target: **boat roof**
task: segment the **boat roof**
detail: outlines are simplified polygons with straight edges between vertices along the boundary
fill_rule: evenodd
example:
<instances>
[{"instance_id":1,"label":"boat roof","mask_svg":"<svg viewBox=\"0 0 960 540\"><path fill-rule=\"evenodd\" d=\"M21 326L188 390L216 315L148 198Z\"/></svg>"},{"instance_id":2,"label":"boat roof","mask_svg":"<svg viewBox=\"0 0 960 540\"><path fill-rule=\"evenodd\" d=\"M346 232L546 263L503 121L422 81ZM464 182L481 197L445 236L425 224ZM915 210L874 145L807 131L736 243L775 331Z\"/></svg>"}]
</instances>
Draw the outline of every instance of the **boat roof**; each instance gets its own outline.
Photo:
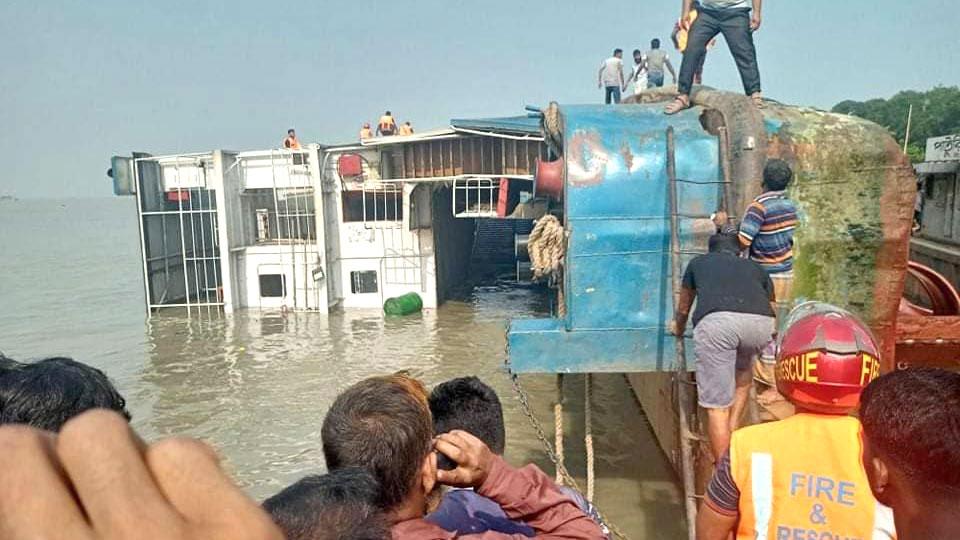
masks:
<instances>
[{"instance_id":1,"label":"boat roof","mask_svg":"<svg viewBox=\"0 0 960 540\"><path fill-rule=\"evenodd\" d=\"M472 131L503 132L532 135L541 135L541 122L539 116L526 116L518 116L472 119L452 119L450 122L453 129L459 131Z\"/></svg>"}]
</instances>

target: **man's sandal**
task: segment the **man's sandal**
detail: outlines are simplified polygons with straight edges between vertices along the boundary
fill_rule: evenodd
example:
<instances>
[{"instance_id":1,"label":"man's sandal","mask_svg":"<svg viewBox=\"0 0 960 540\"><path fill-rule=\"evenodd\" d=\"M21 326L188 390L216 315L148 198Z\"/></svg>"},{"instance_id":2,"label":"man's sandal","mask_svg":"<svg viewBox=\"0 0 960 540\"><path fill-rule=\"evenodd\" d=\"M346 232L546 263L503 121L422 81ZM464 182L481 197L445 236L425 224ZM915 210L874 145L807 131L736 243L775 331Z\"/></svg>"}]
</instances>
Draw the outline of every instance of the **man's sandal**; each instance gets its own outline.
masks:
<instances>
[{"instance_id":1,"label":"man's sandal","mask_svg":"<svg viewBox=\"0 0 960 540\"><path fill-rule=\"evenodd\" d=\"M687 96L679 95L664 109L664 113L668 115L672 115L691 107L689 97Z\"/></svg>"}]
</instances>

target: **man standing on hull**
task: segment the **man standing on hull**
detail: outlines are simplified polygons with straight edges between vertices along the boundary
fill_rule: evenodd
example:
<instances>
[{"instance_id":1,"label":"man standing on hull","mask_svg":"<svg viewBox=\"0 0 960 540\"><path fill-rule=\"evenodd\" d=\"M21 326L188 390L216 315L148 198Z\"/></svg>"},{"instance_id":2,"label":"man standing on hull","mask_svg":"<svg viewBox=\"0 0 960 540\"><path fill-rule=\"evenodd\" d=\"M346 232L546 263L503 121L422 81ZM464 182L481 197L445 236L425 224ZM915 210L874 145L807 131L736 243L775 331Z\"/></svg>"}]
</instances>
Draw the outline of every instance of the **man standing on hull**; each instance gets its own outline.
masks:
<instances>
[{"instance_id":1,"label":"man standing on hull","mask_svg":"<svg viewBox=\"0 0 960 540\"><path fill-rule=\"evenodd\" d=\"M622 49L618 48L613 51L613 55L602 62L598 75L598 88L605 88L605 103L609 104L613 103L616 104L620 103L621 97L621 92L625 87L623 75Z\"/></svg>"},{"instance_id":2,"label":"man standing on hull","mask_svg":"<svg viewBox=\"0 0 960 540\"><path fill-rule=\"evenodd\" d=\"M673 80L673 84L677 82L677 76L666 52L660 48L662 44L658 38L651 41L651 49L647 55L647 64L649 87L654 88L664 87L664 69L669 71Z\"/></svg>"},{"instance_id":3,"label":"man standing on hull","mask_svg":"<svg viewBox=\"0 0 960 540\"><path fill-rule=\"evenodd\" d=\"M665 110L666 114L673 114L690 107L690 94L695 73L702 65L708 43L720 33L723 34L739 70L746 95L750 96L757 107L762 107L761 84L756 52L752 34L761 27L761 19L762 0L700 0L699 13L689 32L688 42L684 53L680 71L677 97ZM683 0L681 20L686 20L694 6L694 0Z\"/></svg>"}]
</instances>

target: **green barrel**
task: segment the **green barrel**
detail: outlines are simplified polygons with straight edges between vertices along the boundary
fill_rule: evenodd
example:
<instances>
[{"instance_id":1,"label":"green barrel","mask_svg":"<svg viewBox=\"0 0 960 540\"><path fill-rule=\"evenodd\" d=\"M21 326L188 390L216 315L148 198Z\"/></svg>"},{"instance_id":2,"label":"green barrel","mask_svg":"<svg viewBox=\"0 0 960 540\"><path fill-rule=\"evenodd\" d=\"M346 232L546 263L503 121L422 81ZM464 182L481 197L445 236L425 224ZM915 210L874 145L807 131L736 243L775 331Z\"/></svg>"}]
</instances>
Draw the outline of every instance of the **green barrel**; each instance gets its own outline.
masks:
<instances>
[{"instance_id":1,"label":"green barrel","mask_svg":"<svg viewBox=\"0 0 960 540\"><path fill-rule=\"evenodd\" d=\"M407 315L421 311L423 307L423 302L419 295L415 292L411 292L398 297L388 298L384 303L383 310L388 315L398 315L400 316Z\"/></svg>"}]
</instances>

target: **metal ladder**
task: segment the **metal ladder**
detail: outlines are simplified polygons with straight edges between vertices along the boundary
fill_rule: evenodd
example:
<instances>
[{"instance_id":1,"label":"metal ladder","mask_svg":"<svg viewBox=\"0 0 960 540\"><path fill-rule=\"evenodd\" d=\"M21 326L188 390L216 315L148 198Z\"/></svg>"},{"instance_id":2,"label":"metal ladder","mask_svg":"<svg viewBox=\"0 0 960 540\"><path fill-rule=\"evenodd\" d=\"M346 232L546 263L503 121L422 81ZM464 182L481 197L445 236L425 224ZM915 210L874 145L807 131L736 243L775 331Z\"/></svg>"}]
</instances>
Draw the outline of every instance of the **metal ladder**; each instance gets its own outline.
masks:
<instances>
[{"instance_id":1,"label":"metal ladder","mask_svg":"<svg viewBox=\"0 0 960 540\"><path fill-rule=\"evenodd\" d=\"M681 213L678 198L678 183L707 184L721 184L723 188L719 210L724 210L732 204L731 171L729 137L726 127L719 128L719 157L723 179L719 182L702 182L677 179L676 170L675 139L673 126L666 129L667 172L669 185L670 219L671 274L674 314L680 297L682 269L681 254L702 254L699 252L682 250L680 238L680 218L693 219L700 219L708 217ZM693 442L704 440L702 436L690 428L690 418L697 418L695 405L691 411L691 402L688 390L694 383L688 378L684 336L676 336L675 348L676 352L675 377L679 422L682 478L689 539L696 540L697 500L703 496L696 494L694 465L695 461Z\"/></svg>"}]
</instances>

